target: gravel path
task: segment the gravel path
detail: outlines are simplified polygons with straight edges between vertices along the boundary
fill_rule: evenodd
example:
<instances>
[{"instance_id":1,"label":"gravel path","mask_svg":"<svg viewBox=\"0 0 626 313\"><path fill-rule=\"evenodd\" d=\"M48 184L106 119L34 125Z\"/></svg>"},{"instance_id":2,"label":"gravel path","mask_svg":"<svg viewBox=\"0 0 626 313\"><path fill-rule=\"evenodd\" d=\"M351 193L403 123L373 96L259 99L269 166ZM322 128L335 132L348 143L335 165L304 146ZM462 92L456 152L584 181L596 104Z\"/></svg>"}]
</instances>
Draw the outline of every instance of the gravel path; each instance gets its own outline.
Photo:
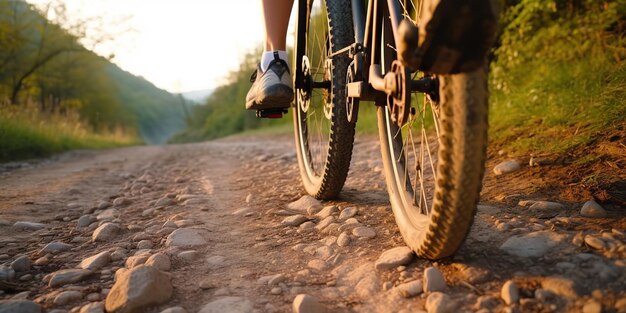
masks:
<instances>
[{"instance_id":1,"label":"gravel path","mask_svg":"<svg viewBox=\"0 0 626 313\"><path fill-rule=\"evenodd\" d=\"M98 152L75 152L50 161L3 169L0 182L0 312L342 312L626 312L626 238L623 212L608 210L595 203L564 203L535 194L506 194L507 186L488 184L505 195L501 202L481 203L469 239L454 258L435 263L417 258L405 247L389 208L376 138L361 138L357 141L349 178L339 200L320 202L302 194L291 137L237 137L199 144L137 147ZM488 179L521 169L509 163L488 173Z\"/></svg>"}]
</instances>

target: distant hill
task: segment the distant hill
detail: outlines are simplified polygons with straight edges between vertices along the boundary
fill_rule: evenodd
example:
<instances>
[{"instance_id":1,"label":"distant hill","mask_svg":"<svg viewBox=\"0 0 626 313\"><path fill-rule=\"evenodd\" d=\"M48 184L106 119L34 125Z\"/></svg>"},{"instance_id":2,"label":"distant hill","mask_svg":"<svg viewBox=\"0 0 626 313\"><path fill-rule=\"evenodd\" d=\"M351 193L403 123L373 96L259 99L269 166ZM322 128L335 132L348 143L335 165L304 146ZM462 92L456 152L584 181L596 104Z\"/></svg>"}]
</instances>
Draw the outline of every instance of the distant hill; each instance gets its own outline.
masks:
<instances>
[{"instance_id":1,"label":"distant hill","mask_svg":"<svg viewBox=\"0 0 626 313\"><path fill-rule=\"evenodd\" d=\"M203 90L198 90L183 92L182 94L185 99L192 101L196 104L204 104L210 96L213 93L214 89L201 89Z\"/></svg>"}]
</instances>

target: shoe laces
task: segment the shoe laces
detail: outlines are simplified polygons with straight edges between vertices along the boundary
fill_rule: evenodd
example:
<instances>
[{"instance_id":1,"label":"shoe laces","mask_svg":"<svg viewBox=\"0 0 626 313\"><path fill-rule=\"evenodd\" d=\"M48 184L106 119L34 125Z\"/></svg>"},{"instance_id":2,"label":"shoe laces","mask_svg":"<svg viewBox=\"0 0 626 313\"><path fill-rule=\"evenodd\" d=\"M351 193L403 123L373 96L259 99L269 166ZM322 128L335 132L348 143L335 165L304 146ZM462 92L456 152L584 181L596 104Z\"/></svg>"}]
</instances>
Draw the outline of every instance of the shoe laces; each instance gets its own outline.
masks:
<instances>
[{"instance_id":1,"label":"shoe laces","mask_svg":"<svg viewBox=\"0 0 626 313\"><path fill-rule=\"evenodd\" d=\"M289 66L288 66L287 62L286 62L280 58L278 52L274 50L274 58L269 64L266 71L269 71L272 67L273 65L277 64L281 67L279 71L273 71L280 77L286 72L290 74ZM256 80L258 73L260 70L260 66L258 66L258 69L253 72L250 78L250 82L254 83Z\"/></svg>"}]
</instances>

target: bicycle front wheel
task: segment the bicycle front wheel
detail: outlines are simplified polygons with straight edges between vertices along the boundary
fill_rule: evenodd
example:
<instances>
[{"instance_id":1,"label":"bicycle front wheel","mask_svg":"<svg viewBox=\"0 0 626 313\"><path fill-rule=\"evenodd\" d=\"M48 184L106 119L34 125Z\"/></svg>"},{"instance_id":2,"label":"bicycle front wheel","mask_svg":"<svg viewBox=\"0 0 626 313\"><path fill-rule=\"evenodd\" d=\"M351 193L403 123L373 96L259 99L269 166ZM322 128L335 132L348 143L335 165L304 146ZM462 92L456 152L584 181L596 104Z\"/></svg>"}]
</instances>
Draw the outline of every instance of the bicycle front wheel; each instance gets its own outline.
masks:
<instances>
[{"instance_id":1,"label":"bicycle front wheel","mask_svg":"<svg viewBox=\"0 0 626 313\"><path fill-rule=\"evenodd\" d=\"M345 54L331 57L332 53L351 44L354 39L350 6L337 0L317 1L299 1L295 61L296 75L295 84L296 98L294 112L294 126L298 160L303 186L309 194L319 199L328 199L337 196L344 184L347 176L352 152L354 137L354 125L348 122L345 107L346 95L345 91L346 75L350 60Z\"/></svg>"},{"instance_id":2,"label":"bicycle front wheel","mask_svg":"<svg viewBox=\"0 0 626 313\"><path fill-rule=\"evenodd\" d=\"M400 126L393 121L389 107L378 107L379 132L384 169L389 196L395 219L406 243L421 257L429 259L439 259L450 256L461 246L471 227L482 184L487 141L487 80L485 71L481 69L474 72L446 75L432 76L438 84L438 91L429 98L413 96L413 110L407 122ZM388 69L391 60L396 58L391 38L387 36L384 41L383 53L384 63Z\"/></svg>"}]
</instances>

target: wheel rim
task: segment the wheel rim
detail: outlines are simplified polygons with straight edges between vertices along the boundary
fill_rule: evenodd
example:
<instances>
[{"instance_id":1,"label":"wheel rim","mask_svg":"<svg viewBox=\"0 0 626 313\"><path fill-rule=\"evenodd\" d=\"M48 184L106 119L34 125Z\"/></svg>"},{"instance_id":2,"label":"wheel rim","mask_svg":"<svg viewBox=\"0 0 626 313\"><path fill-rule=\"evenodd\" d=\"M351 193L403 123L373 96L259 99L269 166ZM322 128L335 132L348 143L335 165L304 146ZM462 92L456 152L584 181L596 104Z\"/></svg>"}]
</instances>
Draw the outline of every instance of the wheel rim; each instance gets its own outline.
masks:
<instances>
[{"instance_id":1,"label":"wheel rim","mask_svg":"<svg viewBox=\"0 0 626 313\"><path fill-rule=\"evenodd\" d=\"M307 96L299 96L297 108L300 146L307 175L312 182L318 182L323 176L328 156L328 148L330 136L332 107L330 91L325 88L315 88L314 84L331 80L331 65L329 57L329 41L328 20L325 10L325 3L321 1L313 1L310 9L311 15L307 31L307 40L303 62L303 69L308 68L308 73L304 76L310 78L309 83L305 83L303 87L298 90L298 94Z\"/></svg>"}]
</instances>

